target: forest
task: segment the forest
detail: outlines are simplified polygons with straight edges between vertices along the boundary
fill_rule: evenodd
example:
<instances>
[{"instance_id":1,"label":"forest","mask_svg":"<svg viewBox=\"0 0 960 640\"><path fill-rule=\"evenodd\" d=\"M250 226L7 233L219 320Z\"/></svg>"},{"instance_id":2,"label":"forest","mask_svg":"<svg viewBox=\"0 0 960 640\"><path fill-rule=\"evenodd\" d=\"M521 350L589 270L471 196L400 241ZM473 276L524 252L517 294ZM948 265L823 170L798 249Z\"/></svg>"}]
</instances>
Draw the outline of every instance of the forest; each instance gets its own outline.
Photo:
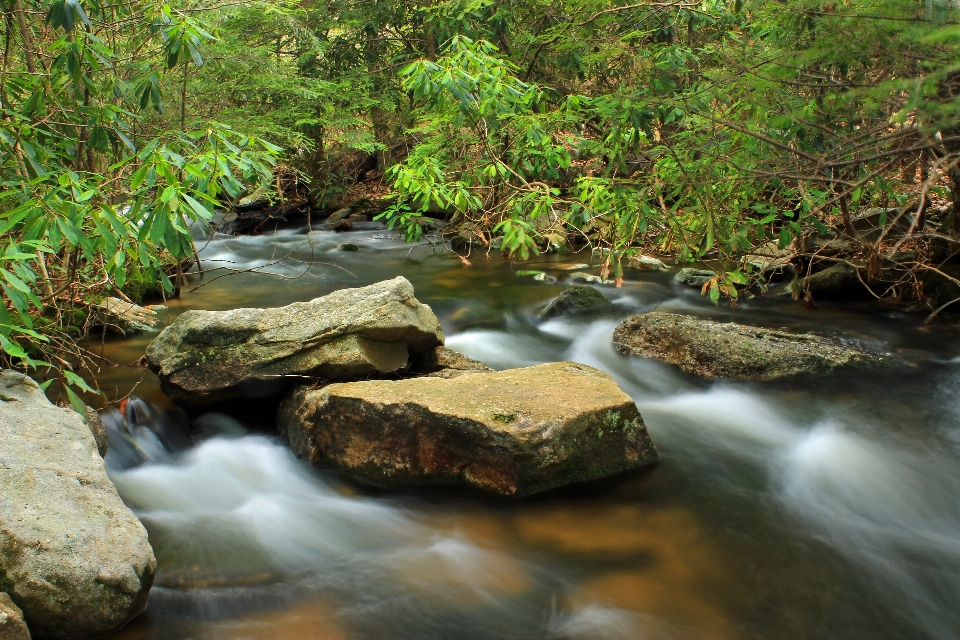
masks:
<instances>
[{"instance_id":1,"label":"forest","mask_svg":"<svg viewBox=\"0 0 960 640\"><path fill-rule=\"evenodd\" d=\"M189 227L251 198L319 218L359 202L413 242L441 227L469 250L520 259L541 253L585 248L602 259L602 276L619 282L631 260L650 252L686 263L710 260L715 272L701 287L713 302L727 304L787 268L795 299L815 300L805 277L833 266L833 279L857 280L865 294L935 316L960 299L960 270L952 266L960 230L960 121L957 4L951 0L817 1L688 0L617 5L599 1L301 2L153 3L7 0L3 6L3 58L0 67L0 229L2 236L0 339L7 363L51 362L65 383L79 382L63 363L85 357L75 344L91 302L110 294L138 301L146 291L172 293L197 251Z\"/></svg>"},{"instance_id":2,"label":"forest","mask_svg":"<svg viewBox=\"0 0 960 640\"><path fill-rule=\"evenodd\" d=\"M0 0L0 640L808 640L955 640L960 631L960 0Z\"/></svg>"}]
</instances>

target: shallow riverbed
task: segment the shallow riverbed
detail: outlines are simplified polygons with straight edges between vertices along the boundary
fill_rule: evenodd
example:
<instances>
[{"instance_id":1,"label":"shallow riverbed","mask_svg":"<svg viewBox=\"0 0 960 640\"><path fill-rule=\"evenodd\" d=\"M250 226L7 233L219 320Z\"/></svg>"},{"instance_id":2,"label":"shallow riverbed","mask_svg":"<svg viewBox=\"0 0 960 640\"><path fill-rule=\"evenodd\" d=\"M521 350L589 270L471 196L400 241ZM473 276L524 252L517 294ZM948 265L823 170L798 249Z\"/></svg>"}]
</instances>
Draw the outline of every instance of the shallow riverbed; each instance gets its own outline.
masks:
<instances>
[{"instance_id":1,"label":"shallow riverbed","mask_svg":"<svg viewBox=\"0 0 960 640\"><path fill-rule=\"evenodd\" d=\"M960 333L948 327L924 327L919 317L820 305L815 312L781 298L745 301L739 310L712 307L693 289L680 289L664 274L632 272L623 288L601 287L618 312L596 321L537 321L536 315L574 270L598 273L586 255L550 256L519 264L475 253L466 267L449 251L426 244L410 247L373 223L350 233L295 229L258 237L216 238L203 246L204 268L226 267L243 272L209 271L169 304L171 318L185 310L276 306L402 275L414 283L418 299L431 305L444 326L448 346L500 369L566 359L602 368L634 398L663 457L658 466L596 486L513 503L444 491L386 494L367 491L297 460L270 431L270 415L201 415L189 426L160 395L156 379L142 368L121 366L105 370L99 382L109 392L143 398L105 416L114 428L125 420L135 439L112 438L107 463L118 489L148 528L161 568L146 611L114 639L579 638L589 639L956 638L960 633ZM923 366L767 384L706 383L654 362L618 356L610 339L618 318L655 308L823 333L924 361ZM106 341L103 354L120 364L138 360L150 338ZM560 282L551 285L513 272L540 268ZM337 250L343 242L358 245L356 253Z\"/></svg>"}]
</instances>

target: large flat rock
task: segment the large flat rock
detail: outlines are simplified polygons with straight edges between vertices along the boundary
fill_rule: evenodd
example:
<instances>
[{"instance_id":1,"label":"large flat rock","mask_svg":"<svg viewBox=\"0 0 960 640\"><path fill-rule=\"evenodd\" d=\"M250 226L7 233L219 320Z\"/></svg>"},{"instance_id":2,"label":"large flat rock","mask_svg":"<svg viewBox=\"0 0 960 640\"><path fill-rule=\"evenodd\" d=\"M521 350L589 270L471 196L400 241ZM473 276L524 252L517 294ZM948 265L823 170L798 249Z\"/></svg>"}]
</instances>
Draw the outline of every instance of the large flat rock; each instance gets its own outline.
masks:
<instances>
[{"instance_id":1,"label":"large flat rock","mask_svg":"<svg viewBox=\"0 0 960 640\"><path fill-rule=\"evenodd\" d=\"M769 380L793 375L826 373L842 368L872 366L897 362L892 356L869 353L841 345L829 339L811 334L802 334L730 323L721 323L690 316L659 312L630 316L616 328L613 338L615 348L622 354L651 358L675 365L687 373L706 378L721 378L747 380Z\"/></svg>"},{"instance_id":2,"label":"large flat rock","mask_svg":"<svg viewBox=\"0 0 960 640\"><path fill-rule=\"evenodd\" d=\"M351 379L394 372L408 365L408 355L443 345L443 334L439 322L429 307L417 301L411 284L403 277L360 288L341 290L308 302L299 302L284 307L261 309L253 308L219 312L194 310L182 314L148 346L147 363L159 376L164 390L173 400L187 404L204 404L251 396L256 386L282 381L286 377L308 376L329 379Z\"/></svg>"},{"instance_id":3,"label":"large flat rock","mask_svg":"<svg viewBox=\"0 0 960 640\"><path fill-rule=\"evenodd\" d=\"M154 578L156 561L144 527L124 504L107 475L93 435L78 413L51 405L35 381L18 373L0 371L0 587L21 610L34 636L77 640L102 637L117 629L142 610Z\"/></svg>"},{"instance_id":4,"label":"large flat rock","mask_svg":"<svg viewBox=\"0 0 960 640\"><path fill-rule=\"evenodd\" d=\"M313 463L333 465L381 486L396 487L435 484L465 484L505 496L525 495L613 474L652 463L659 457L633 400L605 373L581 364L562 362L497 372L478 372L451 378L429 377L393 381L383 380L334 384L320 388L300 387L292 390L281 406L277 421L297 454Z\"/></svg>"}]
</instances>

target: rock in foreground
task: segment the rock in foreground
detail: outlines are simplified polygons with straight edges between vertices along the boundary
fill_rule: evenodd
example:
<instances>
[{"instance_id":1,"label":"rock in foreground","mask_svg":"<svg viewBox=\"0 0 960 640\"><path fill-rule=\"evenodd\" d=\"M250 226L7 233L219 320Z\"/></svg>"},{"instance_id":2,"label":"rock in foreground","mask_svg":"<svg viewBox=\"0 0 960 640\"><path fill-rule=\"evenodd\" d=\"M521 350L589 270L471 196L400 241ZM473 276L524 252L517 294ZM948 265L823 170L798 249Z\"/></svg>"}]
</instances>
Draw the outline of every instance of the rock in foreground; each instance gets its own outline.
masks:
<instances>
[{"instance_id":1,"label":"rock in foreground","mask_svg":"<svg viewBox=\"0 0 960 640\"><path fill-rule=\"evenodd\" d=\"M381 486L394 487L434 484L465 484L503 496L526 495L597 478L653 463L659 457L634 403L606 373L580 364L563 362L505 371L465 375L449 379L431 378L334 384L321 388L298 387L283 401L278 417L279 428L288 436L294 451L314 464L331 464Z\"/></svg>"},{"instance_id":2,"label":"rock in foreground","mask_svg":"<svg viewBox=\"0 0 960 640\"><path fill-rule=\"evenodd\" d=\"M278 308L223 311L189 311L181 315L151 343L147 350L148 365L160 376L163 389L173 400L187 404L205 404L241 397L249 397L260 387L281 381L284 376L313 376L331 379L349 379L398 371L408 365L408 355L443 345L442 329L431 308L416 301L412 285L403 277L360 288L340 290L323 297Z\"/></svg>"},{"instance_id":3,"label":"rock in foreground","mask_svg":"<svg viewBox=\"0 0 960 640\"><path fill-rule=\"evenodd\" d=\"M724 378L746 380L769 380L792 375L824 373L844 367L877 365L895 361L894 357L868 353L842 346L831 340L810 334L800 334L729 323L720 323L691 316L655 312L628 317L616 328L613 338L616 349L623 354L657 359L677 366L687 373L706 378Z\"/></svg>"},{"instance_id":4,"label":"rock in foreground","mask_svg":"<svg viewBox=\"0 0 960 640\"><path fill-rule=\"evenodd\" d=\"M143 609L157 567L144 527L122 501L107 475L91 431L75 411L51 405L35 381L16 372L4 371L0 373L0 563L0 587L22 611L33 636L77 640L103 637L119 628Z\"/></svg>"}]
</instances>

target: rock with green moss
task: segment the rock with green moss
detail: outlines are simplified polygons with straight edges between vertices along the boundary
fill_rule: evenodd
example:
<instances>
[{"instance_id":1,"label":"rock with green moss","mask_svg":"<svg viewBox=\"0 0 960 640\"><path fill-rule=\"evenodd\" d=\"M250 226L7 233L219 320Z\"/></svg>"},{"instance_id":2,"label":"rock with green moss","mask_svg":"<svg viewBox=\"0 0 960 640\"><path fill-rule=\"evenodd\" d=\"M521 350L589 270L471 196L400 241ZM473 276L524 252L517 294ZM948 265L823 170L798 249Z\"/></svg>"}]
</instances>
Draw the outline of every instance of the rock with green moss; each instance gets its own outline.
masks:
<instances>
[{"instance_id":1,"label":"rock with green moss","mask_svg":"<svg viewBox=\"0 0 960 640\"><path fill-rule=\"evenodd\" d=\"M7 593L0 591L0 639L5 640L31 640L31 635L23 617L22 611L13 602Z\"/></svg>"},{"instance_id":2,"label":"rock with green moss","mask_svg":"<svg viewBox=\"0 0 960 640\"><path fill-rule=\"evenodd\" d=\"M687 373L706 378L721 378L745 380L769 380L793 375L825 373L846 367L866 367L898 362L892 355L869 353L841 345L833 340L810 334L802 334L730 323L721 323L690 316L659 312L652 312L629 317L616 328L613 338L615 348L622 354L657 359L677 366Z\"/></svg>"},{"instance_id":3,"label":"rock with green moss","mask_svg":"<svg viewBox=\"0 0 960 640\"><path fill-rule=\"evenodd\" d=\"M181 315L150 344L147 350L147 363L160 377L163 390L175 401L190 405L201 405L250 396L277 383L306 376L334 380L352 379L393 373L407 366L409 355L441 346L444 340L441 327L430 307L417 301L411 284L403 277L360 288L341 290L319 298L278 308L223 311L189 311Z\"/></svg>"},{"instance_id":4,"label":"rock with green moss","mask_svg":"<svg viewBox=\"0 0 960 640\"><path fill-rule=\"evenodd\" d=\"M296 454L315 464L332 465L382 487L401 487L437 484L463 484L502 496L521 496L611 475L653 463L659 457L633 400L605 373L581 364L562 362L524 368L446 378L432 377L333 384L322 388L300 387L293 389L281 405L277 422Z\"/></svg>"},{"instance_id":5,"label":"rock with green moss","mask_svg":"<svg viewBox=\"0 0 960 640\"><path fill-rule=\"evenodd\" d=\"M13 371L1 371L0 378L0 587L21 610L32 633L37 637L79 640L105 637L122 626L144 608L156 569L156 561L143 526L120 498L108 477L91 430L74 410L53 406L33 380Z\"/></svg>"},{"instance_id":6,"label":"rock with green moss","mask_svg":"<svg viewBox=\"0 0 960 640\"><path fill-rule=\"evenodd\" d=\"M583 285L576 285L567 288L541 312L540 319L546 320L561 316L571 316L597 313L611 309L612 305L601 292L589 286Z\"/></svg>"}]
</instances>

